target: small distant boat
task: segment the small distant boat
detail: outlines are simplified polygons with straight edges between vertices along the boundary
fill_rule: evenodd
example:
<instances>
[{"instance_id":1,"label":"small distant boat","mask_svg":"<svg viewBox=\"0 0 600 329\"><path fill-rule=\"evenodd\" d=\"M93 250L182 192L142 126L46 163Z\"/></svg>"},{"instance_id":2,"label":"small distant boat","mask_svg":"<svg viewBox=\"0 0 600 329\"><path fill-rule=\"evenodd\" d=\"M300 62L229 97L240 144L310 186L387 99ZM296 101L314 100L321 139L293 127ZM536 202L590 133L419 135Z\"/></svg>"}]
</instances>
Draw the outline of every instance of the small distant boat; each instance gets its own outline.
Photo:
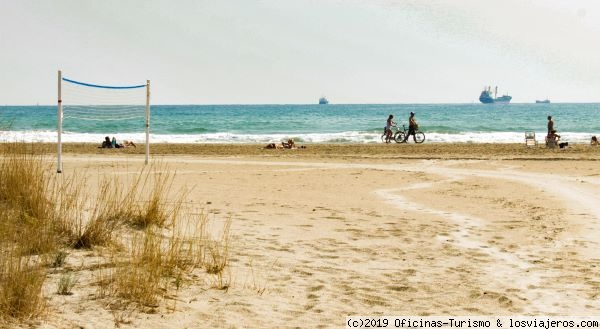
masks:
<instances>
[{"instance_id":1,"label":"small distant boat","mask_svg":"<svg viewBox=\"0 0 600 329\"><path fill-rule=\"evenodd\" d=\"M329 102L325 96L321 97L319 100L319 104L324 105L329 104Z\"/></svg>"},{"instance_id":2,"label":"small distant boat","mask_svg":"<svg viewBox=\"0 0 600 329\"><path fill-rule=\"evenodd\" d=\"M512 99L512 97L508 95L504 95L500 97L497 97L497 94L498 88L496 85L495 90L493 97L492 96L491 90L491 86L486 86L488 87L484 87L484 89L481 93L479 98L480 102L485 104L502 103L509 103Z\"/></svg>"},{"instance_id":3,"label":"small distant boat","mask_svg":"<svg viewBox=\"0 0 600 329\"><path fill-rule=\"evenodd\" d=\"M551 103L550 100L546 99L544 100L536 100L535 103L542 104L546 104Z\"/></svg>"}]
</instances>

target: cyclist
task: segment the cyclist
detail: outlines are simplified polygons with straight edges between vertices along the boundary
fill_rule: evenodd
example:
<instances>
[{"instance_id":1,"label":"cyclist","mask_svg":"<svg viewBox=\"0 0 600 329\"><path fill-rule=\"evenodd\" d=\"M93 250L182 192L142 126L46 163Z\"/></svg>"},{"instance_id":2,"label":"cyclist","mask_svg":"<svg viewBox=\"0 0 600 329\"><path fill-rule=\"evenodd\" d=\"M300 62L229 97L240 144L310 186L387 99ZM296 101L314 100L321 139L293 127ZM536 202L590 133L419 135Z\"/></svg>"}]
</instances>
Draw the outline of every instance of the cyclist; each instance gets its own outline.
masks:
<instances>
[{"instance_id":1,"label":"cyclist","mask_svg":"<svg viewBox=\"0 0 600 329\"><path fill-rule=\"evenodd\" d=\"M418 125L415 118L415 114L414 112L410 112L409 123L409 127L408 131L404 137L404 138L403 142L407 142L409 136L412 135L415 142L416 143L417 142L415 134L418 129Z\"/></svg>"},{"instance_id":2,"label":"cyclist","mask_svg":"<svg viewBox=\"0 0 600 329\"><path fill-rule=\"evenodd\" d=\"M386 143L390 143L390 139L392 139L392 131L391 127L394 126L396 126L396 124L393 120L394 115L390 114L386 122L386 125L384 133L386 134Z\"/></svg>"}]
</instances>

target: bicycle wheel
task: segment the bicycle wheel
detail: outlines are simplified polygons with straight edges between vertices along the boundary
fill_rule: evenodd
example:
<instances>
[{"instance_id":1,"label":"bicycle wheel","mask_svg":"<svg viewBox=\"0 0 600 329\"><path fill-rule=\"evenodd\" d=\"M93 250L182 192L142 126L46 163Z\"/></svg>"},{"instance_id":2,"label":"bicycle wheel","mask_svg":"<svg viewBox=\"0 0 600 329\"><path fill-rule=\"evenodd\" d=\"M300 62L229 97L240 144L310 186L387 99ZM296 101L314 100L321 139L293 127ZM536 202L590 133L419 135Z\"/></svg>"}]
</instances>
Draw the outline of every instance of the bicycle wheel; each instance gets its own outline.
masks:
<instances>
[{"instance_id":1,"label":"bicycle wheel","mask_svg":"<svg viewBox=\"0 0 600 329\"><path fill-rule=\"evenodd\" d=\"M421 144L419 143L423 143L425 140L425 134L422 132L416 132L414 136L415 138L415 142Z\"/></svg>"},{"instance_id":2,"label":"bicycle wheel","mask_svg":"<svg viewBox=\"0 0 600 329\"><path fill-rule=\"evenodd\" d=\"M394 141L395 139L396 143L404 143L405 141L404 142L405 135L403 131L398 131L394 136Z\"/></svg>"}]
</instances>

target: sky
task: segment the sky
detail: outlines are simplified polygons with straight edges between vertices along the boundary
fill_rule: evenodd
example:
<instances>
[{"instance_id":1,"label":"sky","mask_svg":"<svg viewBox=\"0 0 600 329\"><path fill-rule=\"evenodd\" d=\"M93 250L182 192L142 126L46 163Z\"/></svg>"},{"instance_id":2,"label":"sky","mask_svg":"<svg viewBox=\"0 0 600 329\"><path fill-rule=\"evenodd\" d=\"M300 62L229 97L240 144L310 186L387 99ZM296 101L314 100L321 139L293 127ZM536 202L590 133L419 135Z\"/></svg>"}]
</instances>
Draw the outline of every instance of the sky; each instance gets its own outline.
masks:
<instances>
[{"instance_id":1,"label":"sky","mask_svg":"<svg viewBox=\"0 0 600 329\"><path fill-rule=\"evenodd\" d=\"M152 104L313 104L324 94L333 103L476 103L483 87L489 85L513 96L513 102L528 102L548 98L555 102L600 102L600 1L592 0L242 0L194 0L162 1L0 0L0 105L57 104L57 71L62 70L64 76L89 83L112 85L137 85L151 79Z\"/></svg>"}]
</instances>

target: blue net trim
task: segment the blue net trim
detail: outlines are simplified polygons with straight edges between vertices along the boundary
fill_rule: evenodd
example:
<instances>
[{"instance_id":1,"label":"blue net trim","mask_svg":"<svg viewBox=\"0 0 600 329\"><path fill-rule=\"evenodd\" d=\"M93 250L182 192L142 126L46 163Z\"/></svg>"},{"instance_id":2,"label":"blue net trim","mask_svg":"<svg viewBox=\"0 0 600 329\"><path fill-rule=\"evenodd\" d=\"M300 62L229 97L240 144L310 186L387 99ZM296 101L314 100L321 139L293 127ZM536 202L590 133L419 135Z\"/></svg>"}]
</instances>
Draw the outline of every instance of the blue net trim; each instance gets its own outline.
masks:
<instances>
[{"instance_id":1,"label":"blue net trim","mask_svg":"<svg viewBox=\"0 0 600 329\"><path fill-rule=\"evenodd\" d=\"M146 87L146 85L124 86L109 86L90 84L76 81L69 79L63 77L62 80L68 82L75 84L91 87L99 88L114 89L128 89L141 88Z\"/></svg>"}]
</instances>

